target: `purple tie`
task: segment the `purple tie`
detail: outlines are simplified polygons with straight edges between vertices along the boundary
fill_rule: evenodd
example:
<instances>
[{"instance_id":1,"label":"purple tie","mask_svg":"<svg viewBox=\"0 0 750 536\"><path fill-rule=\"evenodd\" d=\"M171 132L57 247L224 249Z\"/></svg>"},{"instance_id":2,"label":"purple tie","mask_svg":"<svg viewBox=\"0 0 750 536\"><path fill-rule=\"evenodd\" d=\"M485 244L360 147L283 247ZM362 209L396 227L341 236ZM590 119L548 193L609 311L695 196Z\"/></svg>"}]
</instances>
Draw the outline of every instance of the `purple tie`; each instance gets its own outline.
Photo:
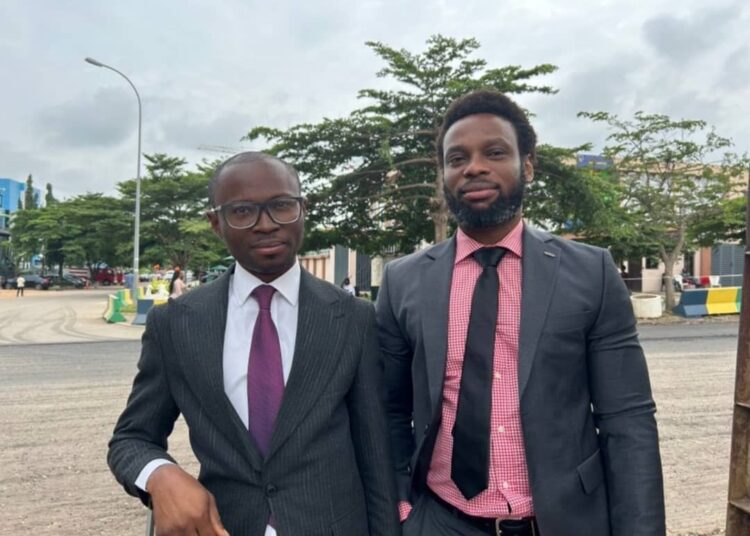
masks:
<instances>
[{"instance_id":1,"label":"purple tie","mask_svg":"<svg viewBox=\"0 0 750 536\"><path fill-rule=\"evenodd\" d=\"M276 289L268 285L260 285L251 294L259 304L259 311L253 333L248 366L247 384L248 392L249 429L264 457L267 455L278 412L282 402L284 387L281 352L278 334L270 313L271 300Z\"/></svg>"}]
</instances>

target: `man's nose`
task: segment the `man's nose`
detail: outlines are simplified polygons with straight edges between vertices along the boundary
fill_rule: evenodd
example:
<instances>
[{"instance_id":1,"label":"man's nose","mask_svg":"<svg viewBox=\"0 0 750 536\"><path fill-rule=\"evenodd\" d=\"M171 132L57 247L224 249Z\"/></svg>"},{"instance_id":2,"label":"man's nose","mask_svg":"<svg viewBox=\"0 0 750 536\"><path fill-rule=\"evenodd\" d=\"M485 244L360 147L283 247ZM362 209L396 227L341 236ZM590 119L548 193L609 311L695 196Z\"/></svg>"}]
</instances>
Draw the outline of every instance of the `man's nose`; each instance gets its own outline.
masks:
<instances>
[{"instance_id":1,"label":"man's nose","mask_svg":"<svg viewBox=\"0 0 750 536\"><path fill-rule=\"evenodd\" d=\"M488 173L490 169L487 167L486 160L480 155L472 155L469 159L464 169L463 174L468 177L472 177Z\"/></svg>"},{"instance_id":2,"label":"man's nose","mask_svg":"<svg viewBox=\"0 0 750 536\"><path fill-rule=\"evenodd\" d=\"M267 209L265 208L259 213L258 220L254 228L256 231L265 232L276 230L279 226L270 216Z\"/></svg>"}]
</instances>

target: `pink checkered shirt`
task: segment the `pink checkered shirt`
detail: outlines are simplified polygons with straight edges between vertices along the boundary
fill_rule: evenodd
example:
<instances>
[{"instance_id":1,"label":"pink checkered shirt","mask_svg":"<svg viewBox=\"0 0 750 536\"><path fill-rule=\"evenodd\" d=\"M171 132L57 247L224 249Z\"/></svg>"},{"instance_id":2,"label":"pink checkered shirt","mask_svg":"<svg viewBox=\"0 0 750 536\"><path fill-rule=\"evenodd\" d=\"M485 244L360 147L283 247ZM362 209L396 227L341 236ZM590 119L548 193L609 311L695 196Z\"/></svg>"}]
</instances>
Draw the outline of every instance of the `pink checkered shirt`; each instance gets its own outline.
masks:
<instances>
[{"instance_id":1,"label":"pink checkered shirt","mask_svg":"<svg viewBox=\"0 0 750 536\"><path fill-rule=\"evenodd\" d=\"M521 303L523 222L520 223L495 246L505 247L508 251L499 265L500 291L494 353L490 442L490 467L488 488L471 500L466 500L451 479L452 430L455 422L465 345L469 322L473 289L483 268L470 256L476 250L487 246L475 241L459 230L457 234L455 262L451 288L449 311L447 357L443 394L442 423L437 436L427 480L428 486L444 500L467 514L482 517L501 517L518 518L534 515L521 426L518 387L518 355ZM409 504L401 502L399 508L402 520L406 518L411 508Z\"/></svg>"}]
</instances>

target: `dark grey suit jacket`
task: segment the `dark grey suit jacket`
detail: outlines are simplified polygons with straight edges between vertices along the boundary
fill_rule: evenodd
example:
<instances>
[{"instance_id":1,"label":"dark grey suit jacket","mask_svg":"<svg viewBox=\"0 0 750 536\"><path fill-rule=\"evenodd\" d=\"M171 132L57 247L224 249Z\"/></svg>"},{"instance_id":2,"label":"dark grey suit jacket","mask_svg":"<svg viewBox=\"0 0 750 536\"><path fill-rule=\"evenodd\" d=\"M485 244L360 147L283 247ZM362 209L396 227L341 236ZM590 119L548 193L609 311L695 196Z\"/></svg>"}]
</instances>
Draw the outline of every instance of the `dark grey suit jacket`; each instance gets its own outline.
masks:
<instances>
[{"instance_id":1,"label":"dark grey suit jacket","mask_svg":"<svg viewBox=\"0 0 750 536\"><path fill-rule=\"evenodd\" d=\"M201 466L199 480L215 497L223 523L233 536L261 536L272 513L279 536L314 535L395 535L399 531L384 412L377 385L382 373L373 308L368 304L302 270L298 326L293 363L267 459L263 459L224 391L222 369L223 343L227 310L229 274L150 311L137 372L127 406L117 423L109 447L108 462L117 479L129 493L147 499L133 484L142 468L153 459L166 457L167 439L179 414L183 414L190 432L191 446Z\"/></svg>"},{"instance_id":2,"label":"dark grey suit jacket","mask_svg":"<svg viewBox=\"0 0 750 536\"><path fill-rule=\"evenodd\" d=\"M652 536L665 534L662 477L655 414L645 359L637 337L635 321L627 291L607 251L556 237L527 227L524 232L522 302L518 372L521 420L534 506L542 536ZM381 347L385 355L386 408L390 421L391 441L400 499L413 501L425 490L427 474L440 421L447 340L449 297L455 252L455 238L386 265L377 304Z\"/></svg>"}]
</instances>

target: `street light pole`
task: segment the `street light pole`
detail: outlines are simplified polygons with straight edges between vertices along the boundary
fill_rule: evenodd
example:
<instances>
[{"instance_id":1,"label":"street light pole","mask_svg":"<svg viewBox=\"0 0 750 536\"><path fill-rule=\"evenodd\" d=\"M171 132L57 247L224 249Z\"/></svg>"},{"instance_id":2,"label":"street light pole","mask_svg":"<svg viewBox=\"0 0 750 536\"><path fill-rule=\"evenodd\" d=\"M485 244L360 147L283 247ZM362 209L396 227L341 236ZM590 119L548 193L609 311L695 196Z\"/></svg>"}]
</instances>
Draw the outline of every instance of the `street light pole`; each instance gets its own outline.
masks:
<instances>
[{"instance_id":1,"label":"street light pole","mask_svg":"<svg viewBox=\"0 0 750 536\"><path fill-rule=\"evenodd\" d=\"M140 96L135 86L129 78L120 71L110 66L100 62L92 58L88 57L84 59L88 63L98 67L102 67L113 71L120 75L127 81L134 91L138 102L138 142L137 165L135 202L134 235L133 270L134 280L134 286L138 285L139 277L139 240L140 218L140 200L141 178L141 143L142 121L142 108Z\"/></svg>"}]
</instances>

